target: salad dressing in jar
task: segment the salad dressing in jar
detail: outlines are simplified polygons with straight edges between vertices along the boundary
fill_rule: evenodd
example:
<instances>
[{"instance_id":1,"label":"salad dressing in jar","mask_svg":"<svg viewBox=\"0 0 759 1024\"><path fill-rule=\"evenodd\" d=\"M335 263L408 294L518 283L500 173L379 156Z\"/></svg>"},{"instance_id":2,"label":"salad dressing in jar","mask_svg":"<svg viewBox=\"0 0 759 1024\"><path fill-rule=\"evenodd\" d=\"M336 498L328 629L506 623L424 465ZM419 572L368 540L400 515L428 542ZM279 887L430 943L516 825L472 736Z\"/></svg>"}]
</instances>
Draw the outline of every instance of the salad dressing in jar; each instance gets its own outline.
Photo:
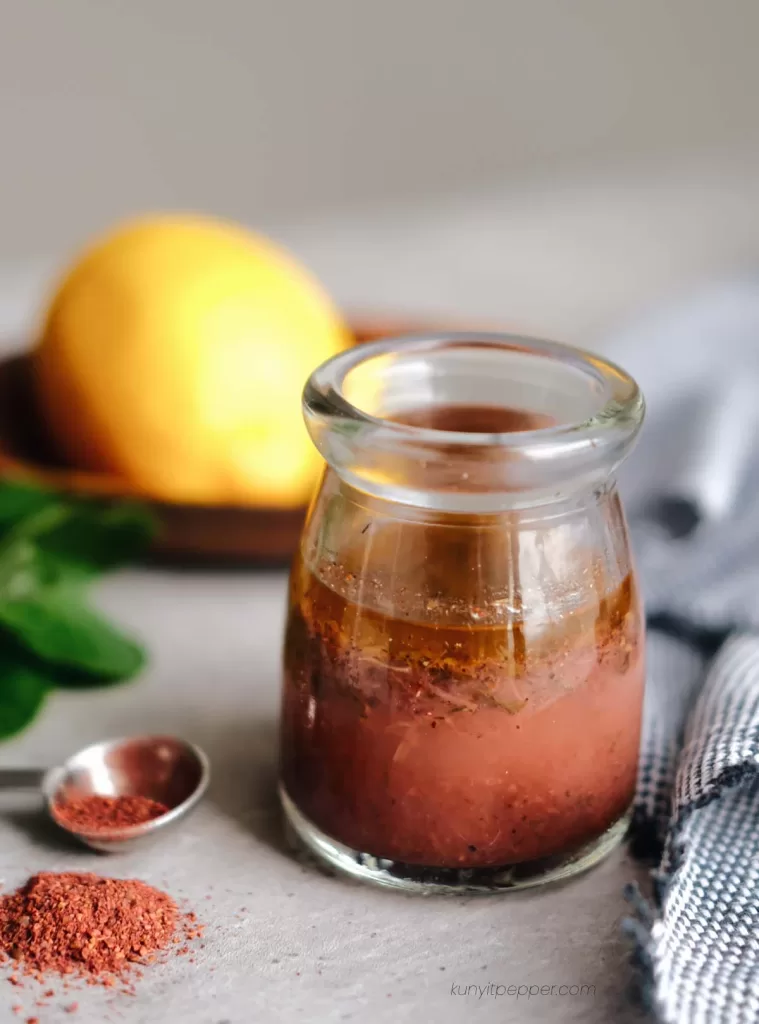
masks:
<instances>
[{"instance_id":1,"label":"salad dressing in jar","mask_svg":"<svg viewBox=\"0 0 759 1024\"><path fill-rule=\"evenodd\" d=\"M614 366L580 351L544 342L489 335L454 335L376 342L340 355L313 373L304 395L307 424L329 466L307 522L291 575L281 734L281 798L290 826L301 843L330 865L369 882L424 891L500 891L566 876L594 863L622 837L635 786L643 693L643 620L614 473L642 423L643 403L635 383Z\"/></svg>"}]
</instances>

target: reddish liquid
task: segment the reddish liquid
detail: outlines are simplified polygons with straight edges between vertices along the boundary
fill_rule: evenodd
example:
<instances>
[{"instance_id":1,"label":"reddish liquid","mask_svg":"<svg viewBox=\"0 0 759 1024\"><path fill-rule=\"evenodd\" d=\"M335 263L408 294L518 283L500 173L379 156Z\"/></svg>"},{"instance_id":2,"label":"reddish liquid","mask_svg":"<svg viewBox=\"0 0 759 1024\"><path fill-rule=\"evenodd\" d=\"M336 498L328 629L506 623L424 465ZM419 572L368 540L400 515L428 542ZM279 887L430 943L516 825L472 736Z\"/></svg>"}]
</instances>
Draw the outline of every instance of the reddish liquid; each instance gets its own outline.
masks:
<instances>
[{"instance_id":1,"label":"reddish liquid","mask_svg":"<svg viewBox=\"0 0 759 1024\"><path fill-rule=\"evenodd\" d=\"M390 418L395 422L418 427L438 430L477 433L502 433L528 431L549 427L556 424L556 420L544 414L519 409L496 406L440 406L432 405L427 408L421 408L397 414Z\"/></svg>"},{"instance_id":2,"label":"reddish liquid","mask_svg":"<svg viewBox=\"0 0 759 1024\"><path fill-rule=\"evenodd\" d=\"M350 598L351 582L338 567L330 567L328 583L317 579L298 559L293 570L286 650L282 738L282 774L290 798L320 829L353 849L406 863L436 867L497 867L570 852L599 836L625 813L633 797L637 767L643 685L639 605L629 576L615 593L571 614L532 644L526 644L520 623L454 626L396 617L363 607Z\"/></svg>"}]
</instances>

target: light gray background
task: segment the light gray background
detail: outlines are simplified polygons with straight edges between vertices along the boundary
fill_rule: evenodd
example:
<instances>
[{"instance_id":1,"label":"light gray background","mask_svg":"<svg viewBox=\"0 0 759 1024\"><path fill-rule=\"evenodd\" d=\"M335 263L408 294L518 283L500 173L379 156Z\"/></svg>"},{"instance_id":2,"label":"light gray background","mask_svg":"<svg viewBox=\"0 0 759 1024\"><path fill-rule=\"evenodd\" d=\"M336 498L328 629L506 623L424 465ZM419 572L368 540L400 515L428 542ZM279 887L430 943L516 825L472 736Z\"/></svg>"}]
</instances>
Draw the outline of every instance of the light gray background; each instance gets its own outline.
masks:
<instances>
[{"instance_id":1,"label":"light gray background","mask_svg":"<svg viewBox=\"0 0 759 1024\"><path fill-rule=\"evenodd\" d=\"M50 254L58 255L116 217L145 208L192 206L261 225L331 211L499 185L513 186L607 165L703 159L753 148L757 140L759 6L752 0L382 0L0 0L0 263Z\"/></svg>"}]
</instances>

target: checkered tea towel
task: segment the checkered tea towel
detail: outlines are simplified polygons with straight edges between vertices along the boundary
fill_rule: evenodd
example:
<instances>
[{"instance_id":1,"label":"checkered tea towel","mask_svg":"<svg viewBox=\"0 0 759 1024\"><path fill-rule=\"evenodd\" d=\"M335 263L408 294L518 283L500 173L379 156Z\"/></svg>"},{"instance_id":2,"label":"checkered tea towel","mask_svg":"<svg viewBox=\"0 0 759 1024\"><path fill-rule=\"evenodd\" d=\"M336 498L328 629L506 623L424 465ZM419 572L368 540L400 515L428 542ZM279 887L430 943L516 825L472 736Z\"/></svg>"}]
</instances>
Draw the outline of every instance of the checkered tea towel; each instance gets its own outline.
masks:
<instances>
[{"instance_id":1,"label":"checkered tea towel","mask_svg":"<svg viewBox=\"0 0 759 1024\"><path fill-rule=\"evenodd\" d=\"M631 891L637 914L627 925L634 934L646 988L655 1014L668 1024L736 1024L759 1021L759 285L741 282L721 287L682 309L630 331L609 349L637 378L649 398L649 421L626 480L629 518L647 605L649 632L644 736L632 842L657 860L652 903Z\"/></svg>"}]
</instances>

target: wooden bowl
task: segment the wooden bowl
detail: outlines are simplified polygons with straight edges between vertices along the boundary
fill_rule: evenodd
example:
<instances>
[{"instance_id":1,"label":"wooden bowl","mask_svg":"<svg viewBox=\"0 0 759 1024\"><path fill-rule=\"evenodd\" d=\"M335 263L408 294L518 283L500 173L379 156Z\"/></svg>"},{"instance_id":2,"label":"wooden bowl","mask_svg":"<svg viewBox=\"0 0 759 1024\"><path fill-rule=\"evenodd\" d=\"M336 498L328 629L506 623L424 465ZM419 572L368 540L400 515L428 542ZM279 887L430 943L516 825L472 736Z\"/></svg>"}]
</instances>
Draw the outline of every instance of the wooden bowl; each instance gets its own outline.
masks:
<instances>
[{"instance_id":1,"label":"wooden bowl","mask_svg":"<svg viewBox=\"0 0 759 1024\"><path fill-rule=\"evenodd\" d=\"M117 475L73 468L62 463L55 453L34 404L28 356L20 355L0 362L0 477L31 481L79 497L135 499L147 504L155 513L160 527L152 554L159 560L182 563L285 565L296 549L306 508L288 509L272 507L192 505L154 499ZM387 317L367 317L351 320L350 324L357 342L436 328L427 322Z\"/></svg>"}]
</instances>

